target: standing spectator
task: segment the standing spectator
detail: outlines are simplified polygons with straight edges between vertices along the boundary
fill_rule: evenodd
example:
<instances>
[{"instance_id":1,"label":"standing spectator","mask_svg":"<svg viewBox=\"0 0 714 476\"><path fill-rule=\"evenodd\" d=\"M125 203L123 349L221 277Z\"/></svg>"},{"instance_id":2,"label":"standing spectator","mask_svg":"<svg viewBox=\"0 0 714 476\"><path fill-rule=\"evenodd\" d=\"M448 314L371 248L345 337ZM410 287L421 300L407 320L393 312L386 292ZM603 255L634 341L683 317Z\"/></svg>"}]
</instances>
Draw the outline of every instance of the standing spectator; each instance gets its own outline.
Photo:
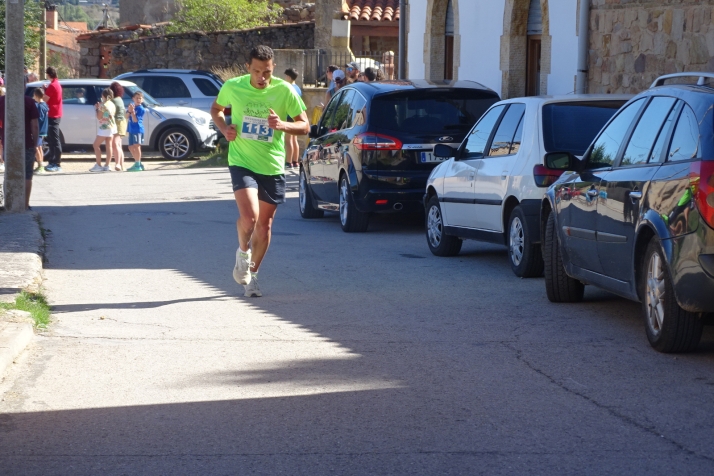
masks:
<instances>
[{"instance_id":1,"label":"standing spectator","mask_svg":"<svg viewBox=\"0 0 714 476\"><path fill-rule=\"evenodd\" d=\"M44 154L43 153L43 138L47 136L48 128L48 111L49 109L47 105L43 100L44 93L41 88L36 88L33 92L33 97L35 101L39 116L38 117L39 136L37 140L36 149L36 161L38 165L37 171L42 170Z\"/></svg>"},{"instance_id":2,"label":"standing spectator","mask_svg":"<svg viewBox=\"0 0 714 476\"><path fill-rule=\"evenodd\" d=\"M90 172L107 172L111 171L109 166L112 155L112 151L113 137L117 130L114 117L116 110L113 100L113 91L109 88L102 90L101 101L95 104L96 116L98 120L97 132L97 136L93 144L95 153L96 163L90 170ZM104 141L106 150L106 165L102 168L101 161L101 145Z\"/></svg>"},{"instance_id":3,"label":"standing spectator","mask_svg":"<svg viewBox=\"0 0 714 476\"><path fill-rule=\"evenodd\" d=\"M25 149L24 153L25 169L25 202L26 208L29 208L30 197L32 188L33 167L35 160L35 147L39 134L38 117L39 113L35 105L35 101L30 97L24 95L25 123ZM5 115L5 96L0 96L0 124L4 125ZM0 138L4 143L4 129L0 125Z\"/></svg>"},{"instance_id":4,"label":"standing spectator","mask_svg":"<svg viewBox=\"0 0 714 476\"><path fill-rule=\"evenodd\" d=\"M387 78L384 72L380 69L376 69L375 75L376 81L383 81Z\"/></svg>"},{"instance_id":5,"label":"standing spectator","mask_svg":"<svg viewBox=\"0 0 714 476\"><path fill-rule=\"evenodd\" d=\"M123 137L127 135L127 123L123 101L124 89L117 81L111 83L110 88L112 91L114 96L112 100L116 108L115 119L117 131L113 138L113 150L115 158L115 171L124 171L124 156L122 144Z\"/></svg>"},{"instance_id":6,"label":"standing spectator","mask_svg":"<svg viewBox=\"0 0 714 476\"><path fill-rule=\"evenodd\" d=\"M395 79L395 53L392 51L387 51L382 55L382 60L384 71L386 78L390 80Z\"/></svg>"},{"instance_id":7,"label":"standing spectator","mask_svg":"<svg viewBox=\"0 0 714 476\"><path fill-rule=\"evenodd\" d=\"M286 166L290 166L293 168L299 168L299 146L297 136L288 134L285 136L286 156ZM295 82L298 76L297 71L293 68L289 68L284 71L286 82L290 83L295 90L298 96L302 97L302 92L299 86ZM287 119L288 122L294 122L292 118L288 114Z\"/></svg>"},{"instance_id":8,"label":"standing spectator","mask_svg":"<svg viewBox=\"0 0 714 476\"><path fill-rule=\"evenodd\" d=\"M331 98L341 87L345 85L345 75L343 71L338 69L332 75L335 86L331 88L327 91L325 105Z\"/></svg>"},{"instance_id":9,"label":"standing spectator","mask_svg":"<svg viewBox=\"0 0 714 476\"><path fill-rule=\"evenodd\" d=\"M145 171L144 167L141 162L141 147L143 143L144 128L143 123L143 118L145 111L143 104L143 93L137 90L132 97L133 101L127 108L128 119L129 149L135 161L133 165L128 170L129 172L140 171Z\"/></svg>"},{"instance_id":10,"label":"standing spectator","mask_svg":"<svg viewBox=\"0 0 714 476\"><path fill-rule=\"evenodd\" d=\"M49 164L44 169L49 172L61 172L61 162L62 148L60 138L60 131L59 127L62 116L62 108L63 104L62 95L62 88L58 80L57 73L54 67L47 67L46 72L47 76L51 79L50 83L44 88L44 95L43 99L47 104L49 108L48 117L48 132L47 139L49 148L48 159Z\"/></svg>"},{"instance_id":11,"label":"standing spectator","mask_svg":"<svg viewBox=\"0 0 714 476\"><path fill-rule=\"evenodd\" d=\"M346 71L345 69L347 84L351 84L357 81L360 73L360 69L359 65L355 62L350 62L345 65Z\"/></svg>"},{"instance_id":12,"label":"standing spectator","mask_svg":"<svg viewBox=\"0 0 714 476\"><path fill-rule=\"evenodd\" d=\"M39 79L35 73L31 71L26 67L24 67L24 79L25 85L26 87L27 83L38 81Z\"/></svg>"},{"instance_id":13,"label":"standing spectator","mask_svg":"<svg viewBox=\"0 0 714 476\"><path fill-rule=\"evenodd\" d=\"M375 69L374 69L370 67L366 68L363 74L364 78L365 78L365 82L372 82L376 80L376 74Z\"/></svg>"},{"instance_id":14,"label":"standing spectator","mask_svg":"<svg viewBox=\"0 0 714 476\"><path fill-rule=\"evenodd\" d=\"M326 76L328 81L329 81L328 85L328 89L326 93L324 104L327 104L331 98L331 91L333 91L335 86L334 73L339 70L339 67L335 65L330 65L327 69Z\"/></svg>"}]
</instances>

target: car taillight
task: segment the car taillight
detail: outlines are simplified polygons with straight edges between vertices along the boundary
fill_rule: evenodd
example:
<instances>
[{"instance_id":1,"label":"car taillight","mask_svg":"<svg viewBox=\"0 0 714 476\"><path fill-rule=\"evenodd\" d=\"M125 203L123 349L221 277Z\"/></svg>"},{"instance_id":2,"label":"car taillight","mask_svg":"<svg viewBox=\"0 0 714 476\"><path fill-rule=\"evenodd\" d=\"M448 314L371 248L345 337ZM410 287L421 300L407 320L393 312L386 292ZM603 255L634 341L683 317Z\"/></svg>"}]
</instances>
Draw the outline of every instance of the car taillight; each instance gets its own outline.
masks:
<instances>
[{"instance_id":1,"label":"car taillight","mask_svg":"<svg viewBox=\"0 0 714 476\"><path fill-rule=\"evenodd\" d=\"M354 146L359 150L400 150L402 147L402 143L399 139L381 134L369 133L363 133L356 136L353 141Z\"/></svg>"},{"instance_id":2,"label":"car taillight","mask_svg":"<svg viewBox=\"0 0 714 476\"><path fill-rule=\"evenodd\" d=\"M535 182L538 187L547 187L554 183L562 174L564 170L558 170L550 169L542 165L536 165L533 169L533 174Z\"/></svg>"},{"instance_id":3,"label":"car taillight","mask_svg":"<svg viewBox=\"0 0 714 476\"><path fill-rule=\"evenodd\" d=\"M700 214L705 221L710 227L714 227L714 161L700 161L692 163L690 171L690 185L692 193L694 193L697 206Z\"/></svg>"}]
</instances>

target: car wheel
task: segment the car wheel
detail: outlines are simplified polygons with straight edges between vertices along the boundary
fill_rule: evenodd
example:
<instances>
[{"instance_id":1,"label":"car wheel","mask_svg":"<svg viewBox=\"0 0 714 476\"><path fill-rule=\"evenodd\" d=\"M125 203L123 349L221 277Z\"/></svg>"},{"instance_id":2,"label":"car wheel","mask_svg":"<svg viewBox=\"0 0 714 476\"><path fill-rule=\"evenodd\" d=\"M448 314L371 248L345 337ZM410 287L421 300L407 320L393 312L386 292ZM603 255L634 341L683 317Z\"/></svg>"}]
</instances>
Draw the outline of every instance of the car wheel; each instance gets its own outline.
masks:
<instances>
[{"instance_id":1,"label":"car wheel","mask_svg":"<svg viewBox=\"0 0 714 476\"><path fill-rule=\"evenodd\" d=\"M446 234L444 230L444 222L438 198L435 194L430 199L427 204L425 223L427 243L432 254L443 257L454 256L459 253L463 243L461 239L455 236Z\"/></svg>"},{"instance_id":2,"label":"car wheel","mask_svg":"<svg viewBox=\"0 0 714 476\"><path fill-rule=\"evenodd\" d=\"M677 303L668 269L659 242L656 238L649 242L642 264L641 275L642 306L647 336L652 347L661 352L667 353L684 352L692 351L698 346L703 329L703 320L695 313L685 311Z\"/></svg>"},{"instance_id":3,"label":"car wheel","mask_svg":"<svg viewBox=\"0 0 714 476\"><path fill-rule=\"evenodd\" d=\"M513 271L516 276L524 278L541 276L543 273L544 265L540 246L530 242L530 235L525 216L521 207L517 206L512 211L509 219L508 232L508 240L510 264Z\"/></svg>"},{"instance_id":4,"label":"car wheel","mask_svg":"<svg viewBox=\"0 0 714 476\"><path fill-rule=\"evenodd\" d=\"M306 219L315 218L322 218L324 215L324 211L315 207L313 201L306 178L306 174L303 168L300 169L299 186L299 207L301 216Z\"/></svg>"},{"instance_id":5,"label":"car wheel","mask_svg":"<svg viewBox=\"0 0 714 476\"><path fill-rule=\"evenodd\" d=\"M177 127L166 130L159 139L159 151L166 160L175 160L180 161L188 158L194 150L194 139L192 134L184 128Z\"/></svg>"},{"instance_id":6,"label":"car wheel","mask_svg":"<svg viewBox=\"0 0 714 476\"><path fill-rule=\"evenodd\" d=\"M572 278L566 274L559 245L555 221L554 214L550 213L547 220L545 238L543 246L544 268L546 290L548 299L552 302L578 302L582 300L584 292L584 284L578 280Z\"/></svg>"},{"instance_id":7,"label":"car wheel","mask_svg":"<svg viewBox=\"0 0 714 476\"><path fill-rule=\"evenodd\" d=\"M342 175L340 180L339 201L339 210L340 220L343 231L348 232L366 232L369 221L369 214L358 211L355 205L346 175Z\"/></svg>"}]
</instances>

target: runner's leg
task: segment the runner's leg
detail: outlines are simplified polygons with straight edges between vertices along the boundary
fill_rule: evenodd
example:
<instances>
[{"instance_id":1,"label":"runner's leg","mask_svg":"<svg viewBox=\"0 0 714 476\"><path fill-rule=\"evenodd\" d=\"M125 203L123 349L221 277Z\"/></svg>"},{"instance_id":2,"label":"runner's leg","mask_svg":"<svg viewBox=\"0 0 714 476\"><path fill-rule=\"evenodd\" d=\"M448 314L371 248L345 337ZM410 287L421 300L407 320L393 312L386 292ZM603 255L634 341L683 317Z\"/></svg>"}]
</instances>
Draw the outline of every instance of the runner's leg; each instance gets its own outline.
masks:
<instances>
[{"instance_id":1,"label":"runner's leg","mask_svg":"<svg viewBox=\"0 0 714 476\"><path fill-rule=\"evenodd\" d=\"M235 191L234 194L239 211L239 217L237 221L237 231L240 249L243 251L248 251L251 243L251 239L258 219L259 213L258 188L244 188Z\"/></svg>"},{"instance_id":2,"label":"runner's leg","mask_svg":"<svg viewBox=\"0 0 714 476\"><path fill-rule=\"evenodd\" d=\"M270 244L271 238L272 225L275 215L277 209L277 205L271 204L263 201L259 201L259 212L257 222L252 237L252 260L255 264L251 269L252 272L257 272Z\"/></svg>"}]
</instances>

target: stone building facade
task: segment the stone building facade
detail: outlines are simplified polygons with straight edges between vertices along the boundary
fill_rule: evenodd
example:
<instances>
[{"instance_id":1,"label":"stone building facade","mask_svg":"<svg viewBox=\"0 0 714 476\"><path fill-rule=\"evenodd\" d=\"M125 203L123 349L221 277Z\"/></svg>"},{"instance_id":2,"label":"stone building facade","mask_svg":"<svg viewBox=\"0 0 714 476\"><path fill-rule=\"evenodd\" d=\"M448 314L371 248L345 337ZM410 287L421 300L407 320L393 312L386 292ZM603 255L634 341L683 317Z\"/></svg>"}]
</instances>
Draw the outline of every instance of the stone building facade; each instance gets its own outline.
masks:
<instances>
[{"instance_id":1,"label":"stone building facade","mask_svg":"<svg viewBox=\"0 0 714 476\"><path fill-rule=\"evenodd\" d=\"M659 75L685 71L714 71L714 5L709 1L685 0L673 0L666 2L659 0L591 0L590 25L589 91L595 93L636 93L648 88Z\"/></svg>"},{"instance_id":2,"label":"stone building facade","mask_svg":"<svg viewBox=\"0 0 714 476\"><path fill-rule=\"evenodd\" d=\"M568 94L575 90L578 56L578 42L580 35L579 10L583 4L589 7L588 42L588 93L636 93L645 89L660 75L684 71L714 71L714 0L408 0L408 77L441 81L446 79L473 80L492 88L505 98L537 94Z\"/></svg>"},{"instance_id":3,"label":"stone building facade","mask_svg":"<svg viewBox=\"0 0 714 476\"><path fill-rule=\"evenodd\" d=\"M112 51L112 61L108 68L108 76L112 77L125 72L148 68L168 68L209 70L214 67L224 67L246 63L248 54L253 47L262 44L268 45L275 49L314 49L314 22L280 25L243 30L206 33L198 32L141 38L125 41L114 47Z\"/></svg>"}]
</instances>

